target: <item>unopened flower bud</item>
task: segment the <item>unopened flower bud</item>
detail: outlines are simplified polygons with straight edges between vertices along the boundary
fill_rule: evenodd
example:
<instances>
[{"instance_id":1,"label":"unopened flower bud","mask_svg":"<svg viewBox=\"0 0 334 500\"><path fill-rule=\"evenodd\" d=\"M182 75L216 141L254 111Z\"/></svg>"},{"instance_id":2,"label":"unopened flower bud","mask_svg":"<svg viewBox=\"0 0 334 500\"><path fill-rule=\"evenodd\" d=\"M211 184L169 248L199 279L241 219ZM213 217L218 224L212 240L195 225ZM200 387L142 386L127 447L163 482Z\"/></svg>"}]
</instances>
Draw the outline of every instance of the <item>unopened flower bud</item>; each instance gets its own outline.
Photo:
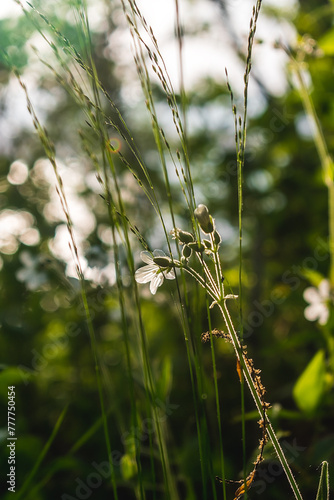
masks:
<instances>
[{"instance_id":1,"label":"unopened flower bud","mask_svg":"<svg viewBox=\"0 0 334 500\"><path fill-rule=\"evenodd\" d=\"M205 205L201 204L195 209L194 213L195 217L196 217L199 224L204 233L208 234L212 233L214 229L213 220L210 214L208 209Z\"/></svg>"},{"instance_id":2,"label":"unopened flower bud","mask_svg":"<svg viewBox=\"0 0 334 500\"><path fill-rule=\"evenodd\" d=\"M172 236L176 239L178 239L181 243L186 244L194 241L194 238L192 234L188 232L182 230L178 228L176 228L171 231Z\"/></svg>"},{"instance_id":3,"label":"unopened flower bud","mask_svg":"<svg viewBox=\"0 0 334 500\"><path fill-rule=\"evenodd\" d=\"M153 258L153 262L159 266L164 268L171 267L172 262L170 258L166 256L158 256Z\"/></svg>"},{"instance_id":4,"label":"unopened flower bud","mask_svg":"<svg viewBox=\"0 0 334 500\"><path fill-rule=\"evenodd\" d=\"M189 243L188 246L189 247L196 252L198 252L202 253L205 249L204 245L201 243L195 242L191 242L193 243Z\"/></svg>"},{"instance_id":5,"label":"unopened flower bud","mask_svg":"<svg viewBox=\"0 0 334 500\"><path fill-rule=\"evenodd\" d=\"M191 256L192 252L192 250L189 246L185 245L182 250L182 256L186 258L187 259Z\"/></svg>"}]
</instances>

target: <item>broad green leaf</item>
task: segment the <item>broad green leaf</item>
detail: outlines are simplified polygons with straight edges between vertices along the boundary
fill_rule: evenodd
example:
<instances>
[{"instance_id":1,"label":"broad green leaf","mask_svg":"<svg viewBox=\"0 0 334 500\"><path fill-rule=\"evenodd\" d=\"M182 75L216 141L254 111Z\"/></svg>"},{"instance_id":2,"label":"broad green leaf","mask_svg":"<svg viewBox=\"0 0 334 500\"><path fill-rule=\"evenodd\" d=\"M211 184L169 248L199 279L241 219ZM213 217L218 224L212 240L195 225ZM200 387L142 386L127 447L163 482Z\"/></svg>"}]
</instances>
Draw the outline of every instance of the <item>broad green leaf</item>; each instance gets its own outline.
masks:
<instances>
[{"instance_id":1,"label":"broad green leaf","mask_svg":"<svg viewBox=\"0 0 334 500\"><path fill-rule=\"evenodd\" d=\"M317 493L316 500L329 500L329 476L328 463L329 462L325 461L321 463L321 471L318 489Z\"/></svg>"},{"instance_id":2,"label":"broad green leaf","mask_svg":"<svg viewBox=\"0 0 334 500\"><path fill-rule=\"evenodd\" d=\"M310 362L295 384L293 391L294 398L299 408L306 413L312 413L318 406L324 393L325 387L326 372L325 365L324 352L323 350L319 350Z\"/></svg>"}]
</instances>

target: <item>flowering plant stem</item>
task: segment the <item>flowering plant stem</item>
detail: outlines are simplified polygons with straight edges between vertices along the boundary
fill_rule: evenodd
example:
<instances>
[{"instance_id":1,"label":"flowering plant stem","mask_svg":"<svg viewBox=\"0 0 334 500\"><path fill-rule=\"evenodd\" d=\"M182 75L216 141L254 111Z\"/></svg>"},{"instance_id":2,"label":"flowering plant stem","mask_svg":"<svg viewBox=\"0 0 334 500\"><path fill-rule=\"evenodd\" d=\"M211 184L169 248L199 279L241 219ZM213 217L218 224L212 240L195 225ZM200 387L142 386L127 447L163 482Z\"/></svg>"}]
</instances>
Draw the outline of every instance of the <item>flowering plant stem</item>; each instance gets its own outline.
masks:
<instances>
[{"instance_id":1,"label":"flowering plant stem","mask_svg":"<svg viewBox=\"0 0 334 500\"><path fill-rule=\"evenodd\" d=\"M242 345L236 331L226 304L227 299L236 298L232 295L225 295L222 283L223 279L218 251L218 245L215 246L211 234L211 253L214 264L217 282L216 283L207 265L203 266L205 275L205 279L187 264L183 264L178 261L174 261L175 267L182 268L192 276L206 290L208 294L213 300L212 306L217 305L221 313L225 325L226 325L228 336L232 344L244 378L245 379L251 393L267 434L270 439L295 496L296 500L302 500L302 496L296 481L290 468L286 457L276 435L270 420L267 414L268 404L264 402L262 396L264 392L264 387L260 393L259 387L259 383L254 380L254 373L256 373L246 355L245 349ZM199 252L195 254L203 265L203 254Z\"/></svg>"},{"instance_id":2,"label":"flowering plant stem","mask_svg":"<svg viewBox=\"0 0 334 500\"><path fill-rule=\"evenodd\" d=\"M268 435L277 454L279 460L285 472L295 496L296 500L302 500L302 496L288 463L268 416L263 410L263 406L247 363L239 340L226 305L226 301L222 300L218 305L229 334L238 360L239 360L243 375L244 376L261 418L265 418L265 424Z\"/></svg>"}]
</instances>

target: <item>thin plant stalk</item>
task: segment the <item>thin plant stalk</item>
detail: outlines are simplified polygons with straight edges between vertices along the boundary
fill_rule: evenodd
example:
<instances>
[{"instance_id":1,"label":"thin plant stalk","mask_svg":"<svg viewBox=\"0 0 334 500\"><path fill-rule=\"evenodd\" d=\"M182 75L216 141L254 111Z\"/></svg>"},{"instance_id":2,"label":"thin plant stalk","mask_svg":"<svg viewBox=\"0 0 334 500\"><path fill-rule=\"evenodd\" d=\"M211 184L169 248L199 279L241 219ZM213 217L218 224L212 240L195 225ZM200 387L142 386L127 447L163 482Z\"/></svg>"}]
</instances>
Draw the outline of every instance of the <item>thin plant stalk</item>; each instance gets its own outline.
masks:
<instances>
[{"instance_id":1,"label":"thin plant stalk","mask_svg":"<svg viewBox=\"0 0 334 500\"><path fill-rule=\"evenodd\" d=\"M313 124L312 130L314 143L316 147L323 173L323 178L328 190L328 204L329 226L329 241L330 263L330 281L333 287L334 285L334 165L333 160L329 152L320 121L317 114L312 98L304 80L300 63L294 58L289 50L286 47L285 50L289 56L292 66L292 68L296 76L299 86L298 88L303 105L306 112Z\"/></svg>"},{"instance_id":2,"label":"thin plant stalk","mask_svg":"<svg viewBox=\"0 0 334 500\"><path fill-rule=\"evenodd\" d=\"M219 308L229 333L238 360L239 360L242 370L244 376L261 418L263 417L263 406L260 398L258 394L252 377L247 364L242 353L242 348L226 305L226 301L219 302ZM303 500L297 483L294 477L271 423L269 417L265 414L267 432L286 475L295 496L296 500Z\"/></svg>"},{"instance_id":3,"label":"thin plant stalk","mask_svg":"<svg viewBox=\"0 0 334 500\"><path fill-rule=\"evenodd\" d=\"M44 148L46 154L53 168L57 181L57 185L56 189L58 194L67 223L70 240L69 245L72 252L80 284L81 296L84 308L86 322L90 338L92 352L101 410L103 421L103 426L107 450L111 471L111 479L115 500L118 500L114 468L112 461L112 457L111 448L105 405L99 360L98 361L97 343L84 285L84 279L77 247L73 231L73 226L69 211L63 186L63 182L60 176L56 160L54 145L52 143L45 128L41 124L35 112L26 87L17 71L15 71L16 76L26 96L27 108L32 118L34 126Z\"/></svg>"},{"instance_id":4,"label":"thin plant stalk","mask_svg":"<svg viewBox=\"0 0 334 500\"><path fill-rule=\"evenodd\" d=\"M212 358L213 374L216 405L217 420L220 451L221 468L223 491L223 496L224 500L226 500L226 481L225 466L223 444L221 415L220 404L217 378L216 359L215 355L213 338L212 333L212 329L211 316L209 306L207 301L207 311L210 336L211 354Z\"/></svg>"},{"instance_id":5,"label":"thin plant stalk","mask_svg":"<svg viewBox=\"0 0 334 500\"><path fill-rule=\"evenodd\" d=\"M184 77L183 51L183 32L181 23L180 10L179 0L175 0L176 24L176 30L178 45L179 68L180 78L180 83L181 105L184 136L186 140L187 134L187 117L186 113L187 109L187 101L185 88Z\"/></svg>"},{"instance_id":6,"label":"thin plant stalk","mask_svg":"<svg viewBox=\"0 0 334 500\"><path fill-rule=\"evenodd\" d=\"M26 491L30 486L31 482L36 475L39 469L41 464L43 461L59 430L64 419L68 409L68 404L63 410L58 418L56 423L49 438L38 457L31 471L25 480L22 486L15 496L17 500L19 500L24 493L26 499L28 495L29 497L29 492Z\"/></svg>"},{"instance_id":7,"label":"thin plant stalk","mask_svg":"<svg viewBox=\"0 0 334 500\"><path fill-rule=\"evenodd\" d=\"M248 98L249 80L251 70L253 45L257 26L258 19L262 3L262 0L257 0L256 6L254 7L250 23L250 29L248 39L248 47L246 65L244 76L244 104L243 117L237 120L234 105L233 110L235 118L235 133L237 156L238 201L238 215L239 237L239 314L240 332L241 342L243 338L243 288L242 279L243 269L242 265L243 261L243 247L242 243L243 237L243 222L242 218L243 206L243 172L245 160L246 137L247 129ZM244 390L244 382L241 378L241 398L242 428L243 460L245 487L245 495L247 498L246 481L246 440L245 417ZM232 103L233 106L233 94L228 84L231 95Z\"/></svg>"}]
</instances>

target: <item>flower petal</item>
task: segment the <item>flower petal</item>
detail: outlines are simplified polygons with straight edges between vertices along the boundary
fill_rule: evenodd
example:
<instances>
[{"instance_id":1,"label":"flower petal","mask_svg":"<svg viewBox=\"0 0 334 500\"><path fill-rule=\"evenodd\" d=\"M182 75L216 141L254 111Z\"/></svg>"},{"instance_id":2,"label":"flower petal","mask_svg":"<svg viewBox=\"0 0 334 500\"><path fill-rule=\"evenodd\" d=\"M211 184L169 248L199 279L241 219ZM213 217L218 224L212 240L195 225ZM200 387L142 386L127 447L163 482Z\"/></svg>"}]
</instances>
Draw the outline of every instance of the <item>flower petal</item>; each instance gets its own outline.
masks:
<instances>
[{"instance_id":1,"label":"flower petal","mask_svg":"<svg viewBox=\"0 0 334 500\"><path fill-rule=\"evenodd\" d=\"M163 273L164 277L165 278L171 280L176 278L175 274L174 269L169 270L171 271L165 272Z\"/></svg>"},{"instance_id":2,"label":"flower petal","mask_svg":"<svg viewBox=\"0 0 334 500\"><path fill-rule=\"evenodd\" d=\"M317 304L321 303L321 298L318 289L314 287L309 287L305 289L303 295L304 299L311 304Z\"/></svg>"},{"instance_id":3,"label":"flower petal","mask_svg":"<svg viewBox=\"0 0 334 500\"><path fill-rule=\"evenodd\" d=\"M146 283L152 280L156 274L157 270L157 268L155 265L151 264L143 267L139 269L135 272L135 280L139 283Z\"/></svg>"},{"instance_id":4,"label":"flower petal","mask_svg":"<svg viewBox=\"0 0 334 500\"><path fill-rule=\"evenodd\" d=\"M142 260L147 264L152 264L153 262L153 258L150 252L146 251L142 251L140 255Z\"/></svg>"},{"instance_id":5,"label":"flower petal","mask_svg":"<svg viewBox=\"0 0 334 500\"><path fill-rule=\"evenodd\" d=\"M325 325L327 323L329 316L329 310L324 303L324 306L320 314L319 315L319 320L318 320L320 325Z\"/></svg>"},{"instance_id":6,"label":"flower petal","mask_svg":"<svg viewBox=\"0 0 334 500\"><path fill-rule=\"evenodd\" d=\"M323 279L325 280L322 280L318 287L320 296L324 299L327 300L328 300L330 293L330 284L328 280L327 279Z\"/></svg>"},{"instance_id":7,"label":"flower petal","mask_svg":"<svg viewBox=\"0 0 334 500\"><path fill-rule=\"evenodd\" d=\"M318 319L321 314L321 304L316 304L318 305L312 304L305 308L304 313L305 318L309 321L314 321Z\"/></svg>"},{"instance_id":8,"label":"flower petal","mask_svg":"<svg viewBox=\"0 0 334 500\"><path fill-rule=\"evenodd\" d=\"M162 274L160 273L159 273L152 278L150 285L150 290L153 295L155 295L156 292L158 287L162 285L164 279Z\"/></svg>"},{"instance_id":9,"label":"flower petal","mask_svg":"<svg viewBox=\"0 0 334 500\"><path fill-rule=\"evenodd\" d=\"M165 252L161 251L163 250L155 249L153 252L154 257L164 257L166 256Z\"/></svg>"}]
</instances>

